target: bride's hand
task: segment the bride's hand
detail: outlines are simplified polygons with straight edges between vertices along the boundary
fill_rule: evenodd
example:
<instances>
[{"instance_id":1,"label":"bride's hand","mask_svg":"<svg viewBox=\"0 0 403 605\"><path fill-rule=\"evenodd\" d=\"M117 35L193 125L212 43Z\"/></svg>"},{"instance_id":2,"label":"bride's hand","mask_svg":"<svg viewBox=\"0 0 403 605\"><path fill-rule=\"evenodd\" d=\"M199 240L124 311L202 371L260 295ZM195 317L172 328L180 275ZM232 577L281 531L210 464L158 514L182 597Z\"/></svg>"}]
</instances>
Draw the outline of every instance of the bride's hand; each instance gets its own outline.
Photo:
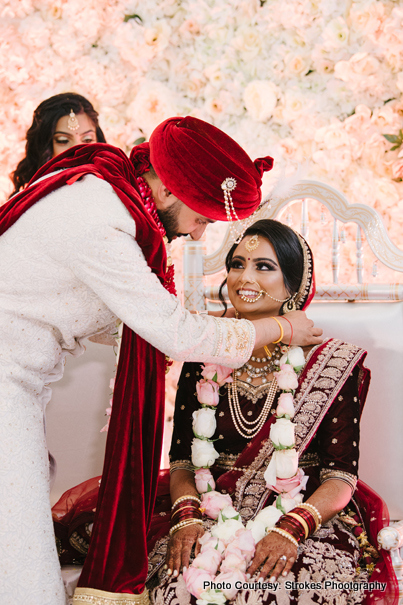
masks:
<instances>
[{"instance_id":1,"label":"bride's hand","mask_svg":"<svg viewBox=\"0 0 403 605\"><path fill-rule=\"evenodd\" d=\"M203 535L204 531L203 526L199 524L195 524L181 529L174 533L169 540L166 558L166 565L168 568L168 575L178 576L181 567L189 567L189 561L192 548L195 544L195 556L199 553L201 547L198 539Z\"/></svg>"},{"instance_id":2,"label":"bride's hand","mask_svg":"<svg viewBox=\"0 0 403 605\"><path fill-rule=\"evenodd\" d=\"M255 555L247 571L252 578L258 569L262 567L258 575L263 579L269 576L269 581L273 582L276 581L280 574L287 575L291 569L297 558L297 549L291 541L274 532L271 532L257 543Z\"/></svg>"}]
</instances>

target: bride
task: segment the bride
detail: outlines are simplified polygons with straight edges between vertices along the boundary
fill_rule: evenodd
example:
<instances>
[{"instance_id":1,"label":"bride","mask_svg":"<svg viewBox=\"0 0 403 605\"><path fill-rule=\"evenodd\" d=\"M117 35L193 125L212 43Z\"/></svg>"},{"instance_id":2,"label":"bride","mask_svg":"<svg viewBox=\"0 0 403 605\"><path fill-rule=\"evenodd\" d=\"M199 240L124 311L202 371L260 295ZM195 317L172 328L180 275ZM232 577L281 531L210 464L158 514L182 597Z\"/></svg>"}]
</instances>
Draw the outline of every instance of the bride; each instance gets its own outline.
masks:
<instances>
[{"instance_id":1,"label":"bride","mask_svg":"<svg viewBox=\"0 0 403 605\"><path fill-rule=\"evenodd\" d=\"M195 415L201 406L200 388L209 376L208 370L195 363L184 364L176 400L170 460L171 521L165 516L161 499L155 515L149 542L154 545L149 557L149 580L160 583L151 594L154 603L192 603L195 594L203 605L211 598L211 593L203 593L198 581L201 576L189 567L193 547L198 561L208 539L203 533L211 528L211 520L201 521L199 491L206 491L202 484L209 481L207 472L193 469L214 463L210 469L216 483L215 490L203 494L201 507L214 518L214 493L229 495L244 524L256 518L255 526L248 524L258 542L251 561L241 569L247 577L263 579L272 583L272 588L258 589L258 583L226 595L237 603L362 603L377 598L378 602L393 603L394 590L389 558L375 550L377 532L387 519L383 501L367 486L358 480L359 446L359 422L369 383L370 372L362 365L367 352L354 345L330 338L321 345L303 349L286 347L281 342L288 309L306 309L314 294L313 260L309 246L301 236L276 220L260 220L250 227L239 244L232 247L226 259L228 296L239 317L250 319L279 315L279 341L254 352L249 362L232 374L233 381L221 387L216 413L216 429L210 440L219 457L206 463L203 446L197 451ZM295 414L292 420L295 432L294 447L298 455L298 473L288 480L277 477L268 484L268 465L276 454L275 433L270 431L277 418L280 390L276 378L280 359L289 350L288 359L300 369L294 400ZM375 580L386 583L377 592L370 583ZM256 525L263 523L263 538ZM264 533L265 522L273 528ZM280 438L283 442L288 438L284 432Z\"/></svg>"}]
</instances>

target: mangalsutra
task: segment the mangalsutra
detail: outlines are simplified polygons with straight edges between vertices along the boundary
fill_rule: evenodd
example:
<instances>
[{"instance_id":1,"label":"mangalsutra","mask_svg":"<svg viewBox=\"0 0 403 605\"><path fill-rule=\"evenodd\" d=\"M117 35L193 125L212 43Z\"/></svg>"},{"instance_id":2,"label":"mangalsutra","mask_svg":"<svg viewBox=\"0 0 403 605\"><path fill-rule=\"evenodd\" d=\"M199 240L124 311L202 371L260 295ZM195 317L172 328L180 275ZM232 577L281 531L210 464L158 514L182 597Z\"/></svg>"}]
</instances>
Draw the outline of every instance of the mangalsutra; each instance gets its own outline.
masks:
<instances>
[{"instance_id":1,"label":"mangalsutra","mask_svg":"<svg viewBox=\"0 0 403 605\"><path fill-rule=\"evenodd\" d=\"M261 378L263 384L267 383L266 375L269 374L278 369L280 359L283 353L280 346L277 345L271 354L269 358L264 357L260 358L252 356L249 361L266 364L262 367L257 367L252 365L247 361L242 367L235 371L236 376L240 377L243 373L247 374L246 382L251 383L254 378Z\"/></svg>"}]
</instances>

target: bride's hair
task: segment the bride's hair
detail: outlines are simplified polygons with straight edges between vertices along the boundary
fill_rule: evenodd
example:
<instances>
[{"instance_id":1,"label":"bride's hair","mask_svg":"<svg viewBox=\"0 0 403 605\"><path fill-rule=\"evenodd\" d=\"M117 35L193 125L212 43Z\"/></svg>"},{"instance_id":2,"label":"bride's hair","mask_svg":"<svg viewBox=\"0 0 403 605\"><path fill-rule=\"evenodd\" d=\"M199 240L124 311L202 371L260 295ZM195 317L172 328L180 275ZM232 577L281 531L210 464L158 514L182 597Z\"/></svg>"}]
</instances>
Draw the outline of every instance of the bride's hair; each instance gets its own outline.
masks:
<instances>
[{"instance_id":1,"label":"bride's hair","mask_svg":"<svg viewBox=\"0 0 403 605\"><path fill-rule=\"evenodd\" d=\"M272 245L276 254L283 275L284 283L287 293L291 296L297 292L301 284L304 267L304 258L302 249L297 235L294 230L279 221L272 219L262 219L250 226L245 232L243 239L248 236L258 235L268 240ZM238 244L234 244L229 251L225 261L225 265L227 274L230 270L233 256ZM219 293L219 299L225 306L224 314L228 308L222 292L227 280L226 278L220 286Z\"/></svg>"},{"instance_id":2,"label":"bride's hair","mask_svg":"<svg viewBox=\"0 0 403 605\"><path fill-rule=\"evenodd\" d=\"M105 143L106 139L98 123L98 114L90 102L81 95L72 92L55 95L41 102L34 112L33 121L26 134L25 156L18 164L16 170L10 175L14 185L13 195L25 186L40 167L53 157L53 136L58 120L72 111L76 114L85 113L95 126L97 142Z\"/></svg>"}]
</instances>

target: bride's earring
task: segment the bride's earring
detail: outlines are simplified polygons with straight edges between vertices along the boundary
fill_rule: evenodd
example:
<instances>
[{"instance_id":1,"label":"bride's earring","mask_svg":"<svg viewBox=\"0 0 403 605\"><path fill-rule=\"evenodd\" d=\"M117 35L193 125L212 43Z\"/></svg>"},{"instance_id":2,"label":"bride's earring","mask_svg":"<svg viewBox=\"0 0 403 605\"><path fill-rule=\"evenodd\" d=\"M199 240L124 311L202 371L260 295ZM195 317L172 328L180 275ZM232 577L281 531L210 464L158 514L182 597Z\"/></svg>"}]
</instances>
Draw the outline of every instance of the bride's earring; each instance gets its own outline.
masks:
<instances>
[{"instance_id":1,"label":"bride's earring","mask_svg":"<svg viewBox=\"0 0 403 605\"><path fill-rule=\"evenodd\" d=\"M296 311L295 296L297 295L295 294L285 302L282 307L282 314L285 314L289 312Z\"/></svg>"}]
</instances>

